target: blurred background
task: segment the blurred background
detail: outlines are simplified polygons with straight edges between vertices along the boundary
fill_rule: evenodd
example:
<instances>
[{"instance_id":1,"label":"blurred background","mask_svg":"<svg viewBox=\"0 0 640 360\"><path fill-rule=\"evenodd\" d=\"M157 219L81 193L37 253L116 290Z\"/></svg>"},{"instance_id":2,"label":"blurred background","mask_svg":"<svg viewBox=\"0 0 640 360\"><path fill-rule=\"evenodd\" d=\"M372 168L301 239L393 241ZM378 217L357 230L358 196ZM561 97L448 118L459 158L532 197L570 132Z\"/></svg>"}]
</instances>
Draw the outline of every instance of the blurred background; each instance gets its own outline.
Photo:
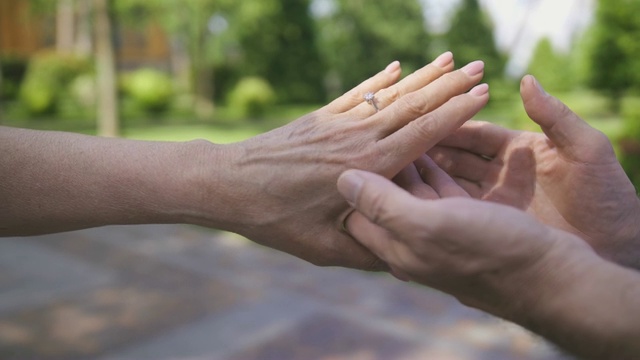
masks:
<instances>
[{"instance_id":1,"label":"blurred background","mask_svg":"<svg viewBox=\"0 0 640 360\"><path fill-rule=\"evenodd\" d=\"M286 123L325 104L395 60L401 60L405 76L447 50L453 51L458 68L477 58L486 61L485 81L491 85L491 101L477 118L513 128L537 131L522 109L518 91L520 77L528 72L591 124L608 135L636 187L640 179L640 0L405 0L399 1L317 0L0 0L0 125L144 139L177 141L204 138L221 143L236 142ZM226 234L188 228L139 227L98 229L70 234L2 241L0 255L0 348L1 358L277 358L386 359L418 356L445 359L554 358L559 355L528 334L469 310L439 293L394 282L386 277L340 270L316 269L289 257L250 245ZM319 308L333 315L314 318ZM234 334L255 334L240 341ZM207 346L220 350L215 357ZM285 327L280 320L292 317Z\"/></svg>"}]
</instances>

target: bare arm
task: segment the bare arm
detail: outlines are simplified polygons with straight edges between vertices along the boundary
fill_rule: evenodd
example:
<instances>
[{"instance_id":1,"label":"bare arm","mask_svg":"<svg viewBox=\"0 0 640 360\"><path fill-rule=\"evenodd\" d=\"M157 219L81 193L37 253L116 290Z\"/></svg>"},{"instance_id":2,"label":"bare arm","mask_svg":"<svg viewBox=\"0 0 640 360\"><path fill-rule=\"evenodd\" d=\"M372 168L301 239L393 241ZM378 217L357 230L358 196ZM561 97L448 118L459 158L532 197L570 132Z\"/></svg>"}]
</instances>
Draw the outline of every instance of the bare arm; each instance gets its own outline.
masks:
<instances>
[{"instance_id":1,"label":"bare arm","mask_svg":"<svg viewBox=\"0 0 640 360\"><path fill-rule=\"evenodd\" d=\"M363 168L391 178L407 164L455 130L484 106L488 99L488 87L479 83L483 75L483 62L474 62L454 72L452 54L445 53L430 64L399 81L401 70L397 61L326 106L282 127L239 143L218 145L203 141L183 143L144 142L118 139L106 139L82 135L1 128L0 136L0 235L42 233L113 224L160 223L190 223L236 232L256 242L294 255L318 265L336 265L372 270L386 270L386 265L341 230L339 225L350 209L334 187L339 174L349 168ZM365 101L364 94L375 93L375 107Z\"/></svg>"},{"instance_id":2,"label":"bare arm","mask_svg":"<svg viewBox=\"0 0 640 360\"><path fill-rule=\"evenodd\" d=\"M186 143L150 142L95 137L69 133L38 131L1 127L0 132L0 212L0 235L29 235L63 231L112 224L169 223L185 222L191 210L201 196L201 187L196 184L205 161L214 166L223 166L218 156L204 158L212 146L203 140Z\"/></svg>"}]
</instances>

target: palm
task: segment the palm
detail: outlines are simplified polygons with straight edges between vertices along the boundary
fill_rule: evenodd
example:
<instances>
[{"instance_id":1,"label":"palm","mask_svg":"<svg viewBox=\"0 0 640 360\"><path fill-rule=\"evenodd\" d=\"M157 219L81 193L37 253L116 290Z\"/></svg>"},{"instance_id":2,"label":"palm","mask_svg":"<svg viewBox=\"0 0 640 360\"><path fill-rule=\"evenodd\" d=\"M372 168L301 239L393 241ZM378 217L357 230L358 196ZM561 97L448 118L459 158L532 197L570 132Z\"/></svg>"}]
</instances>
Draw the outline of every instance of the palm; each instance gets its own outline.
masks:
<instances>
[{"instance_id":1,"label":"palm","mask_svg":"<svg viewBox=\"0 0 640 360\"><path fill-rule=\"evenodd\" d=\"M515 206L530 213L543 223L571 232L584 238L595 247L601 247L612 238L628 238L633 236L631 226L621 226L621 224L634 224L638 206L637 202L627 200L635 198L635 191L616 159L608 143L595 144L578 158L569 158L563 155L545 135L525 132L513 132L511 138L491 162L497 163L489 172L478 194L480 198Z\"/></svg>"},{"instance_id":2,"label":"palm","mask_svg":"<svg viewBox=\"0 0 640 360\"><path fill-rule=\"evenodd\" d=\"M489 123L470 122L429 153L437 163L459 182L472 197L514 206L526 211L545 224L576 234L586 240L603 256L629 265L638 266L636 245L640 227L638 220L640 205L634 188L618 162L608 139L603 134L587 125L556 99L528 87L523 79L523 96L525 107L532 119L540 124L545 134L508 130Z\"/></svg>"}]
</instances>

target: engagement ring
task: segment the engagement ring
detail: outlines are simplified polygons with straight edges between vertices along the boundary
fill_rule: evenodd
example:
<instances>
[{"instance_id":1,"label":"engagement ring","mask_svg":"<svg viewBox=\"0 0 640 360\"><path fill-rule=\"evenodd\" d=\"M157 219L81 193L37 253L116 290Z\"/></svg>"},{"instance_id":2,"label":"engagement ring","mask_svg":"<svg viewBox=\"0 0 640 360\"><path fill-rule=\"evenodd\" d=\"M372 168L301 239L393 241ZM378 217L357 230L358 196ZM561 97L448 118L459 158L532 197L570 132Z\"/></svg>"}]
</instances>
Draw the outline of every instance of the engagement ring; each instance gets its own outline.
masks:
<instances>
[{"instance_id":1,"label":"engagement ring","mask_svg":"<svg viewBox=\"0 0 640 360\"><path fill-rule=\"evenodd\" d=\"M377 113L379 110L379 109L376 103L375 94L372 92L366 92L368 93L364 94L364 99L366 102L374 107Z\"/></svg>"}]
</instances>

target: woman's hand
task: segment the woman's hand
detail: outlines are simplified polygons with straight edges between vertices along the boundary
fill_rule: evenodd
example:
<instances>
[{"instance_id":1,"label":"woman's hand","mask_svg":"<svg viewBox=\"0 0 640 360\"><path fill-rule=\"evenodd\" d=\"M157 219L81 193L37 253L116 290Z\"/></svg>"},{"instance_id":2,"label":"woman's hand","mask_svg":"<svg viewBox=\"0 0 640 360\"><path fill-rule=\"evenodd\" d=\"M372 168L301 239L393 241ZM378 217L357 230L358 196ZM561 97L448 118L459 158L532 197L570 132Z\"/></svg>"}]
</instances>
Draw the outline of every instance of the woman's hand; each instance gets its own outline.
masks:
<instances>
[{"instance_id":1,"label":"woman's hand","mask_svg":"<svg viewBox=\"0 0 640 360\"><path fill-rule=\"evenodd\" d=\"M458 182L472 197L514 206L533 215L541 222L575 234L587 241L600 255L624 265L640 269L640 204L634 188L617 160L611 144L605 135L591 127L557 99L545 93L533 77L527 76L521 82L521 93L525 109L531 118L542 127L544 134L529 132L508 130L489 123L469 122L430 151L432 158Z\"/></svg>"},{"instance_id":2,"label":"woman's hand","mask_svg":"<svg viewBox=\"0 0 640 360\"><path fill-rule=\"evenodd\" d=\"M339 229L350 209L335 189L335 181L344 170L351 168L366 169L390 178L478 112L488 101L488 86L476 86L483 76L483 62L474 62L454 72L451 53L445 53L432 63L396 83L400 75L399 64L393 63L384 70L326 106L285 126L221 150L225 154L224 167L212 167L210 177L218 179L210 184L230 184L222 188L211 188L204 196L196 223L227 229L241 234L261 244L287 252L319 265L336 265L373 270L387 268L380 260ZM365 101L364 97L368 92L375 93L375 106ZM206 215L214 211L218 212L216 220Z\"/></svg>"}]
</instances>

